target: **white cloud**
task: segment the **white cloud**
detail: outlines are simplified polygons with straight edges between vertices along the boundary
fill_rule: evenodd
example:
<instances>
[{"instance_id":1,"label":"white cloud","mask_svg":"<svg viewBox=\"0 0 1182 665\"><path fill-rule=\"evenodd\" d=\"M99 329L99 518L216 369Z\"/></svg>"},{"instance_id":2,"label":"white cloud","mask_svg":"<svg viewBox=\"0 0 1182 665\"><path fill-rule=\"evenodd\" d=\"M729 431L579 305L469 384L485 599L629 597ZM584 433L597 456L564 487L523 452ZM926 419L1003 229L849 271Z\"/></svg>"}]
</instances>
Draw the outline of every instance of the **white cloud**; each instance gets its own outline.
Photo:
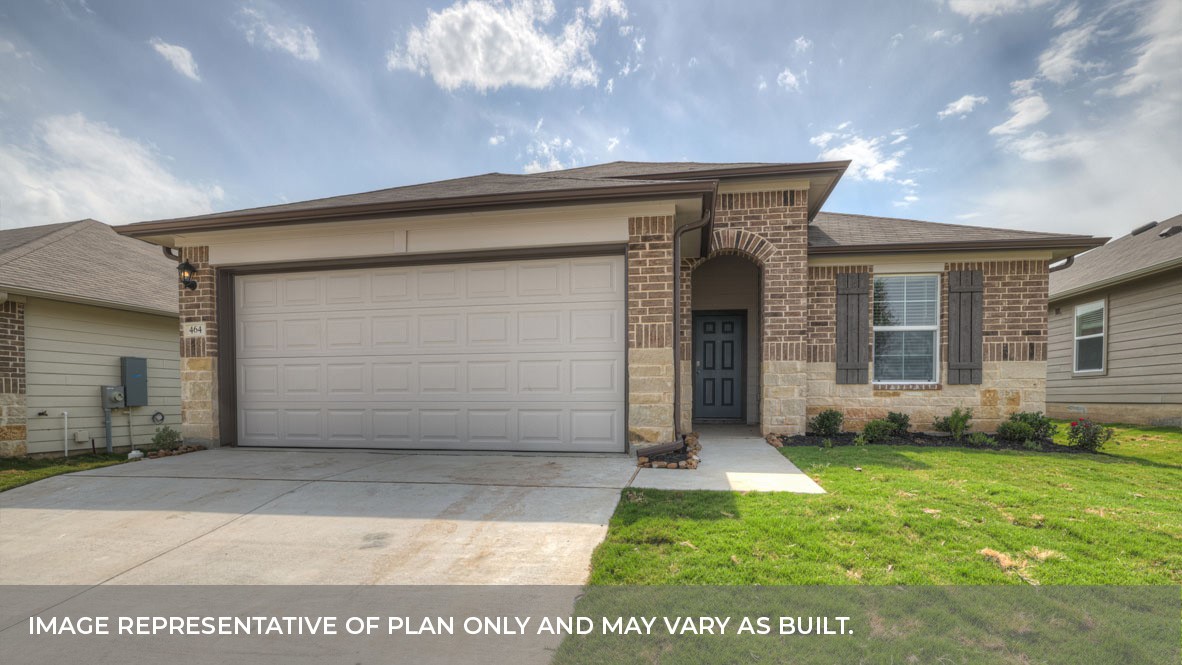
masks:
<instances>
[{"instance_id":1,"label":"white cloud","mask_svg":"<svg viewBox=\"0 0 1182 665\"><path fill-rule=\"evenodd\" d=\"M614 91L614 78L608 80L604 87L605 93L612 94Z\"/></svg>"},{"instance_id":2,"label":"white cloud","mask_svg":"<svg viewBox=\"0 0 1182 665\"><path fill-rule=\"evenodd\" d=\"M305 25L271 19L258 10L244 7L239 13L239 27L244 33L249 43L260 46L268 50L280 50L300 60L309 61L318 61L320 57L319 46L313 29Z\"/></svg>"},{"instance_id":3,"label":"white cloud","mask_svg":"<svg viewBox=\"0 0 1182 665\"><path fill-rule=\"evenodd\" d=\"M506 139L505 135L497 134L489 137L488 142L490 146L497 146L502 144Z\"/></svg>"},{"instance_id":4,"label":"white cloud","mask_svg":"<svg viewBox=\"0 0 1182 665\"><path fill-rule=\"evenodd\" d=\"M154 36L149 43L177 72L195 81L201 81L198 67L190 51L182 46L170 44Z\"/></svg>"},{"instance_id":5,"label":"white cloud","mask_svg":"<svg viewBox=\"0 0 1182 665\"><path fill-rule=\"evenodd\" d=\"M757 78L756 87L757 91L762 92L766 90L768 86L766 79L761 75Z\"/></svg>"},{"instance_id":6,"label":"white cloud","mask_svg":"<svg viewBox=\"0 0 1182 665\"><path fill-rule=\"evenodd\" d=\"M963 37L960 33L950 34L941 29L942 30L936 30L929 34L927 38L930 41L941 41L949 45L955 45L963 41Z\"/></svg>"},{"instance_id":7,"label":"white cloud","mask_svg":"<svg viewBox=\"0 0 1182 665\"><path fill-rule=\"evenodd\" d=\"M1068 158L1087 158L1096 148L1094 141L1088 138L1076 135L1070 135L1048 136L1045 132L1037 131L1025 137L1005 139L1002 143L1003 148L1027 161L1042 162Z\"/></svg>"},{"instance_id":8,"label":"white cloud","mask_svg":"<svg viewBox=\"0 0 1182 665\"><path fill-rule=\"evenodd\" d=\"M584 153L582 149L576 146L571 138L552 134L544 130L544 119L540 118L533 129L530 142L525 149L526 156L529 161L523 165L523 172L528 173L535 173L565 169L577 166L582 160Z\"/></svg>"},{"instance_id":9,"label":"white cloud","mask_svg":"<svg viewBox=\"0 0 1182 665\"><path fill-rule=\"evenodd\" d=\"M980 217L984 214L983 213L976 211L972 212L955 215L956 220L966 221Z\"/></svg>"},{"instance_id":10,"label":"white cloud","mask_svg":"<svg viewBox=\"0 0 1182 665\"><path fill-rule=\"evenodd\" d=\"M46 117L36 123L31 141L27 145L0 144L0 172L7 175L0 179L0 198L4 203L0 223L5 227L35 225L91 217L110 223L122 223L211 212L214 205L224 197L221 187L186 182L173 175L165 165L164 158L147 145L122 135L115 128L77 114Z\"/></svg>"},{"instance_id":11,"label":"white cloud","mask_svg":"<svg viewBox=\"0 0 1182 665\"><path fill-rule=\"evenodd\" d=\"M800 87L798 77L786 66L778 75L776 81L779 86L785 89L795 91L799 91Z\"/></svg>"},{"instance_id":12,"label":"white cloud","mask_svg":"<svg viewBox=\"0 0 1182 665\"><path fill-rule=\"evenodd\" d=\"M973 20L1014 13L1018 13L1048 4L1054 0L949 0L948 4L952 11Z\"/></svg>"},{"instance_id":13,"label":"white cloud","mask_svg":"<svg viewBox=\"0 0 1182 665\"><path fill-rule=\"evenodd\" d=\"M808 51L813 46L813 42L802 35L794 40L794 48L797 53L802 53Z\"/></svg>"},{"instance_id":14,"label":"white cloud","mask_svg":"<svg viewBox=\"0 0 1182 665\"><path fill-rule=\"evenodd\" d=\"M590 51L597 38L597 21L608 15L618 16L616 5L622 10L624 4L612 2L593 3L591 10L579 10L570 22L551 29L556 13L552 0L513 0L507 3L484 0L468 0L458 2L438 12L428 10L428 18L422 26L413 27L407 32L404 46L387 52L387 67L391 70L408 70L430 75L437 85L449 91L468 86L480 91L512 86L540 89L561 83L576 87L597 84L600 69ZM635 70L629 62L621 77ZM643 41L633 41L638 51L643 49ZM586 16L599 17L588 24Z\"/></svg>"},{"instance_id":15,"label":"white cloud","mask_svg":"<svg viewBox=\"0 0 1182 665\"><path fill-rule=\"evenodd\" d=\"M938 119L943 119L947 117L954 116L964 117L973 111L978 105L988 103L988 98L984 96L979 96L967 94L950 103L942 110L937 113Z\"/></svg>"},{"instance_id":16,"label":"white cloud","mask_svg":"<svg viewBox=\"0 0 1182 665\"><path fill-rule=\"evenodd\" d=\"M1162 106L1172 104L1176 107L1182 100L1182 67L1178 66L1182 59L1182 4L1174 0L1161 0L1148 13L1135 34L1143 41L1133 50L1137 55L1136 62L1126 70L1112 92L1120 97L1155 90L1163 95Z\"/></svg>"},{"instance_id":17,"label":"white cloud","mask_svg":"<svg viewBox=\"0 0 1182 665\"><path fill-rule=\"evenodd\" d=\"M1054 28L1062 28L1072 24L1077 20L1080 14L1080 7L1078 2L1074 2L1059 10L1054 16L1052 26Z\"/></svg>"},{"instance_id":18,"label":"white cloud","mask_svg":"<svg viewBox=\"0 0 1182 665\"><path fill-rule=\"evenodd\" d=\"M606 148L609 153L614 151L617 146L619 145L620 141L617 137L610 137L607 143Z\"/></svg>"},{"instance_id":19,"label":"white cloud","mask_svg":"<svg viewBox=\"0 0 1182 665\"><path fill-rule=\"evenodd\" d=\"M1011 135L1016 134L1028 127L1036 124L1050 115L1050 108L1042 96L1036 93L1012 101L1009 106L1012 116L1005 122L990 129L989 133L995 135Z\"/></svg>"},{"instance_id":20,"label":"white cloud","mask_svg":"<svg viewBox=\"0 0 1182 665\"><path fill-rule=\"evenodd\" d=\"M889 152L885 137L866 138L851 132L826 132L810 138L810 143L823 149L817 158L825 161L852 160L845 176L855 180L867 180L879 182L894 181L893 175L901 166L902 151Z\"/></svg>"},{"instance_id":21,"label":"white cloud","mask_svg":"<svg viewBox=\"0 0 1182 665\"><path fill-rule=\"evenodd\" d=\"M919 197L913 194L907 194L900 199L892 202L895 207L908 207L915 202L919 201Z\"/></svg>"},{"instance_id":22,"label":"white cloud","mask_svg":"<svg viewBox=\"0 0 1182 665\"><path fill-rule=\"evenodd\" d=\"M623 0L592 0L587 10L589 16L596 21L601 21L606 17L610 15L622 20L628 18L628 10Z\"/></svg>"},{"instance_id":23,"label":"white cloud","mask_svg":"<svg viewBox=\"0 0 1182 665\"><path fill-rule=\"evenodd\" d=\"M1016 96L1028 96L1035 93L1035 86L1037 82L1037 78L1029 78L1013 81L1010 86L1011 93Z\"/></svg>"},{"instance_id":24,"label":"white cloud","mask_svg":"<svg viewBox=\"0 0 1182 665\"><path fill-rule=\"evenodd\" d=\"M904 41L904 37L902 33L895 33L890 39L890 46L895 48L899 44Z\"/></svg>"},{"instance_id":25,"label":"white cloud","mask_svg":"<svg viewBox=\"0 0 1182 665\"><path fill-rule=\"evenodd\" d=\"M1094 22L1074 29L1064 31L1055 37L1051 44L1039 57L1038 73L1042 78L1061 85L1071 81L1082 70L1098 67L1098 63L1089 63L1082 60L1082 53L1092 40L1097 27Z\"/></svg>"}]
</instances>

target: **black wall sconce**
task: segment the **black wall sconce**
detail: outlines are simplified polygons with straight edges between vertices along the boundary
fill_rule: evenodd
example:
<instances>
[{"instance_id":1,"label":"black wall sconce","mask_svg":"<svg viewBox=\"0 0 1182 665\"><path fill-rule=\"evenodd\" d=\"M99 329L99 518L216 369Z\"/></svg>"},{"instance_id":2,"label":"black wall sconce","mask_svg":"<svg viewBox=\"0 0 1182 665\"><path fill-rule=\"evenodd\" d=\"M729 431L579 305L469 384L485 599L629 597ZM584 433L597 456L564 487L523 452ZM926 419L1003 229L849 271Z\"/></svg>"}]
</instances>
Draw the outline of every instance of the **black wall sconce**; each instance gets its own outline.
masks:
<instances>
[{"instance_id":1,"label":"black wall sconce","mask_svg":"<svg viewBox=\"0 0 1182 665\"><path fill-rule=\"evenodd\" d=\"M196 270L187 260L179 264L177 268L182 285L187 289L192 290L197 289Z\"/></svg>"}]
</instances>

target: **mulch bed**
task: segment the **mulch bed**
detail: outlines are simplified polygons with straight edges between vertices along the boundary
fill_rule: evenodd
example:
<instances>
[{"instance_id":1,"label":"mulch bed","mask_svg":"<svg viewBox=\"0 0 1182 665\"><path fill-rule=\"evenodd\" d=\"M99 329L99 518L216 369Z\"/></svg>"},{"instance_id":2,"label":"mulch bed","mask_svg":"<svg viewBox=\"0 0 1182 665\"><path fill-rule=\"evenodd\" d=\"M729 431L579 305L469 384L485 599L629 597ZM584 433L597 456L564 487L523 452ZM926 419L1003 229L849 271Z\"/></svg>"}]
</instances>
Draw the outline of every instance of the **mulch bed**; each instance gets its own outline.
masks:
<instances>
[{"instance_id":1,"label":"mulch bed","mask_svg":"<svg viewBox=\"0 0 1182 665\"><path fill-rule=\"evenodd\" d=\"M991 450L1003 449L1063 453L1083 453L1088 451L1078 448L1056 444L1050 439L1039 440L1039 448L1028 448L1024 442L1012 442L993 438L994 446L975 446L969 443L967 437L960 442L954 441L950 436L921 433L910 433L903 436L894 436L876 443L873 445L888 445L930 447L958 447ZM845 432L832 437L824 437L810 434L779 437L782 446L787 447L809 446L814 447L824 447L824 440L829 439L833 446L853 446L857 433Z\"/></svg>"},{"instance_id":2,"label":"mulch bed","mask_svg":"<svg viewBox=\"0 0 1182 665\"><path fill-rule=\"evenodd\" d=\"M145 458L152 459L178 455L205 450L205 446L201 445L183 445L175 449L168 450L163 449L155 450L145 453Z\"/></svg>"}]
</instances>

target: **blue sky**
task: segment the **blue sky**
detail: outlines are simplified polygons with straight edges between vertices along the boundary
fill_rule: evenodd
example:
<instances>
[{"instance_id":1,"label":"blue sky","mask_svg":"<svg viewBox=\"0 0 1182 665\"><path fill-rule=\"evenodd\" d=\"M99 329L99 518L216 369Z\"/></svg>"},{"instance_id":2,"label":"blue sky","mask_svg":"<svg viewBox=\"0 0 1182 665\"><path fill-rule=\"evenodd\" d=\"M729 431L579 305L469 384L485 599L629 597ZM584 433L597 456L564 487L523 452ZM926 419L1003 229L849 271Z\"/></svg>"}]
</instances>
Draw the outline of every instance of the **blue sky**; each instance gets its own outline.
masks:
<instances>
[{"instance_id":1,"label":"blue sky","mask_svg":"<svg viewBox=\"0 0 1182 665\"><path fill-rule=\"evenodd\" d=\"M904 2L716 2L613 0L477 0L431 3L207 0L202 2L31 0L0 3L0 228L91 218L120 223L301 200L494 171L518 173L619 160L794 161L852 159L854 163L825 209L979 225L1112 235L1182 211L1182 3L1175 0L1088 2L1069 0L916 0Z\"/></svg>"}]
</instances>

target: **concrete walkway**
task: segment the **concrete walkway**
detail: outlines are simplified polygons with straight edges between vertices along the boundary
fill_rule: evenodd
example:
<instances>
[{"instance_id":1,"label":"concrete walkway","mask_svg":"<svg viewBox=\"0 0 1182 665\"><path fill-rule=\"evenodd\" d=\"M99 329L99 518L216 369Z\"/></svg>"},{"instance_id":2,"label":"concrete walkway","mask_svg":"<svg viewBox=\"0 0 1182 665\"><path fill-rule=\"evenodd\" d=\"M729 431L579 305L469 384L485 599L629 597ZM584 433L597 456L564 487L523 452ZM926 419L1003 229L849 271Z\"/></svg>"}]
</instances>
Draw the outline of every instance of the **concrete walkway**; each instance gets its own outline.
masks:
<instances>
[{"instance_id":1,"label":"concrete walkway","mask_svg":"<svg viewBox=\"0 0 1182 665\"><path fill-rule=\"evenodd\" d=\"M697 470L678 470L642 468L632 482L630 487L674 490L700 490L786 492L816 494L825 493L823 489L777 450L766 443L756 427L704 425L698 428L703 449L701 453L702 460Z\"/></svg>"}]
</instances>

